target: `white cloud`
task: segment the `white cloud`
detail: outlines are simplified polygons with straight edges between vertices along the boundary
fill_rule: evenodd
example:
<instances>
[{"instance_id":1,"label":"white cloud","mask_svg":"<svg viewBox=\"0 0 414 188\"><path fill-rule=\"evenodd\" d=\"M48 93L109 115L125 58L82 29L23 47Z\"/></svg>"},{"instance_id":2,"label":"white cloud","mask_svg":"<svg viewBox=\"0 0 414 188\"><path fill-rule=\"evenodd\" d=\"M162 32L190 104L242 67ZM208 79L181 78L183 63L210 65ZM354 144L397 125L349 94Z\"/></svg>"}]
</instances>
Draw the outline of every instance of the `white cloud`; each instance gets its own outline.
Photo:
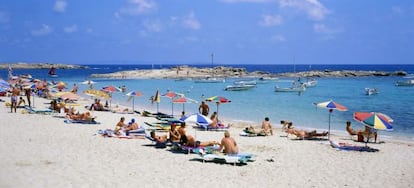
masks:
<instances>
[{"instance_id":1,"label":"white cloud","mask_svg":"<svg viewBox=\"0 0 414 188\"><path fill-rule=\"evenodd\" d=\"M68 3L64 0L57 0L54 5L53 10L57 12L65 12L67 4Z\"/></svg>"},{"instance_id":2,"label":"white cloud","mask_svg":"<svg viewBox=\"0 0 414 188\"><path fill-rule=\"evenodd\" d=\"M31 33L34 36L44 36L49 34L53 32L53 28L48 25L44 24L43 24L41 28L36 30L32 30Z\"/></svg>"},{"instance_id":3,"label":"white cloud","mask_svg":"<svg viewBox=\"0 0 414 188\"><path fill-rule=\"evenodd\" d=\"M313 27L314 31L317 33L324 35L325 38L330 39L334 38L334 35L339 33L343 32L343 29L339 28L332 28L328 27L324 24L314 24Z\"/></svg>"},{"instance_id":4,"label":"white cloud","mask_svg":"<svg viewBox=\"0 0 414 188\"><path fill-rule=\"evenodd\" d=\"M259 23L260 25L265 26L274 26L281 25L283 23L283 19L282 16L278 15L273 15L275 16L269 15L262 15L262 19Z\"/></svg>"},{"instance_id":5,"label":"white cloud","mask_svg":"<svg viewBox=\"0 0 414 188\"><path fill-rule=\"evenodd\" d=\"M271 37L271 40L274 41L278 42L282 42L286 41L286 38L282 35L275 35Z\"/></svg>"},{"instance_id":6,"label":"white cloud","mask_svg":"<svg viewBox=\"0 0 414 188\"><path fill-rule=\"evenodd\" d=\"M120 18L120 17L122 14L127 15L137 15L149 12L154 10L157 8L157 4L154 1L150 0L129 0L127 6L119 9L118 11L114 13L115 17Z\"/></svg>"},{"instance_id":7,"label":"white cloud","mask_svg":"<svg viewBox=\"0 0 414 188\"><path fill-rule=\"evenodd\" d=\"M279 6L282 8L286 8L284 7L297 9L303 11L307 14L310 19L318 21L319 20L323 20L330 11L322 4L317 0L279 0Z\"/></svg>"},{"instance_id":8,"label":"white cloud","mask_svg":"<svg viewBox=\"0 0 414 188\"><path fill-rule=\"evenodd\" d=\"M161 32L163 28L162 25L162 24L159 20L151 21L147 21L149 20L145 21L144 22L143 24L146 30L152 32Z\"/></svg>"},{"instance_id":9,"label":"white cloud","mask_svg":"<svg viewBox=\"0 0 414 188\"><path fill-rule=\"evenodd\" d=\"M0 23L5 23L9 22L10 18L9 19L9 14L6 12L0 11Z\"/></svg>"},{"instance_id":10,"label":"white cloud","mask_svg":"<svg viewBox=\"0 0 414 188\"><path fill-rule=\"evenodd\" d=\"M275 0L219 0L226 3L263 3L272 2Z\"/></svg>"},{"instance_id":11,"label":"white cloud","mask_svg":"<svg viewBox=\"0 0 414 188\"><path fill-rule=\"evenodd\" d=\"M64 31L67 33L72 33L77 32L78 28L77 25L73 25L65 27L64 26Z\"/></svg>"},{"instance_id":12,"label":"white cloud","mask_svg":"<svg viewBox=\"0 0 414 188\"><path fill-rule=\"evenodd\" d=\"M201 28L201 25L197 18L196 18L194 13L192 10L189 15L184 18L183 19L183 23L184 27L189 28L195 30L197 30Z\"/></svg>"}]
</instances>

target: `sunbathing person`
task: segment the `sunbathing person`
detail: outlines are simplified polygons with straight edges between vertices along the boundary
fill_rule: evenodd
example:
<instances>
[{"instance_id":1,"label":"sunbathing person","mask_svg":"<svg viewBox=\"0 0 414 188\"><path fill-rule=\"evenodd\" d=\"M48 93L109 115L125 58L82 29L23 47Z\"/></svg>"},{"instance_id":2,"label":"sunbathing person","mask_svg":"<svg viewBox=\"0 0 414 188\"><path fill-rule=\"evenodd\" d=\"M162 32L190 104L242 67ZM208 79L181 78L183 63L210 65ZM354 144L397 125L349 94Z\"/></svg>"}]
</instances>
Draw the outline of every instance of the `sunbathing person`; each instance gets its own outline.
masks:
<instances>
[{"instance_id":1,"label":"sunbathing person","mask_svg":"<svg viewBox=\"0 0 414 188\"><path fill-rule=\"evenodd\" d=\"M236 141L231 137L230 138L230 133L227 131L224 132L224 137L221 141L220 147L219 151L222 151L227 154L237 154L239 151Z\"/></svg>"},{"instance_id":2,"label":"sunbathing person","mask_svg":"<svg viewBox=\"0 0 414 188\"><path fill-rule=\"evenodd\" d=\"M203 142L199 141L196 141L194 137L190 135L181 135L180 140L180 144L181 144L185 146L194 147L199 147L199 146L203 147L210 146L218 145L220 144L216 141L207 141Z\"/></svg>"},{"instance_id":3,"label":"sunbathing person","mask_svg":"<svg viewBox=\"0 0 414 188\"><path fill-rule=\"evenodd\" d=\"M181 135L180 134L176 128L176 124L172 123L171 126L169 133L170 140L173 142L179 142L180 140Z\"/></svg>"},{"instance_id":4,"label":"sunbathing person","mask_svg":"<svg viewBox=\"0 0 414 188\"><path fill-rule=\"evenodd\" d=\"M154 130L150 132L150 134L151 138L155 140L156 142L163 143L168 141L167 135L158 136L156 135Z\"/></svg>"},{"instance_id":5,"label":"sunbathing person","mask_svg":"<svg viewBox=\"0 0 414 188\"><path fill-rule=\"evenodd\" d=\"M137 123L133 117L131 120L125 128L124 130L126 131L135 130L140 128L138 124Z\"/></svg>"},{"instance_id":6,"label":"sunbathing person","mask_svg":"<svg viewBox=\"0 0 414 188\"><path fill-rule=\"evenodd\" d=\"M179 128L177 129L179 130L177 130L180 135L186 135L186 130L185 132L186 125L184 121Z\"/></svg>"},{"instance_id":7,"label":"sunbathing person","mask_svg":"<svg viewBox=\"0 0 414 188\"><path fill-rule=\"evenodd\" d=\"M67 114L69 119L76 120L88 120L92 119L92 118L89 111L87 111L87 112L79 114Z\"/></svg>"},{"instance_id":8,"label":"sunbathing person","mask_svg":"<svg viewBox=\"0 0 414 188\"><path fill-rule=\"evenodd\" d=\"M218 121L217 114L217 112L213 112L213 113L210 118L212 121L212 123L208 125L212 128L223 127L225 127L224 123L223 125L222 123L219 119Z\"/></svg>"},{"instance_id":9,"label":"sunbathing person","mask_svg":"<svg viewBox=\"0 0 414 188\"><path fill-rule=\"evenodd\" d=\"M361 132L364 132L361 130L353 130L352 125L351 127L351 123L352 122L348 121L346 123L346 128L347 132L351 135L357 135Z\"/></svg>"},{"instance_id":10,"label":"sunbathing person","mask_svg":"<svg viewBox=\"0 0 414 188\"><path fill-rule=\"evenodd\" d=\"M365 130L363 131L358 132L358 137L363 137L358 139L359 141L362 140L363 142L365 136L365 138L371 137L374 137L374 142L378 141L377 140L377 134L376 130L371 130L371 128L367 126L365 126Z\"/></svg>"},{"instance_id":11,"label":"sunbathing person","mask_svg":"<svg viewBox=\"0 0 414 188\"><path fill-rule=\"evenodd\" d=\"M302 139L306 139L305 138L309 139L315 137L323 136L327 136L328 134L328 132L326 131L319 133L315 130L311 131L299 130L294 128L291 122L288 125L287 133L290 134L292 134Z\"/></svg>"}]
</instances>

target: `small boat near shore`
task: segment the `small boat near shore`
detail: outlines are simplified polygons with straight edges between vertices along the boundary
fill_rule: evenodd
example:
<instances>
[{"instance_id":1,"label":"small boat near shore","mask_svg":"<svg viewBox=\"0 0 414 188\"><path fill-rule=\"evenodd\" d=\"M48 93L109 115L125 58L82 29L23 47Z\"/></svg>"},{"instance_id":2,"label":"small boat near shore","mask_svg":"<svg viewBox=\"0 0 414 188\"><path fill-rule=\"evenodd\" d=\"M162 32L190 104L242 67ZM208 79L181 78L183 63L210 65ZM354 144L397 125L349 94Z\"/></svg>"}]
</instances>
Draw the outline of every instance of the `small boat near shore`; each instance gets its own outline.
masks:
<instances>
[{"instance_id":1,"label":"small boat near shore","mask_svg":"<svg viewBox=\"0 0 414 188\"><path fill-rule=\"evenodd\" d=\"M365 88L365 94L369 96L372 95L380 93L379 92L377 88Z\"/></svg>"},{"instance_id":2,"label":"small boat near shore","mask_svg":"<svg viewBox=\"0 0 414 188\"><path fill-rule=\"evenodd\" d=\"M252 88L256 87L256 85L244 84L234 84L236 85L231 85L225 86L227 87L223 90L230 91L241 91L248 90Z\"/></svg>"},{"instance_id":3,"label":"small boat near shore","mask_svg":"<svg viewBox=\"0 0 414 188\"><path fill-rule=\"evenodd\" d=\"M308 88L311 87L315 87L317 84L317 80L313 79L312 79L310 80L309 80L305 82L301 83L306 87Z\"/></svg>"},{"instance_id":4,"label":"small boat near shore","mask_svg":"<svg viewBox=\"0 0 414 188\"><path fill-rule=\"evenodd\" d=\"M306 87L304 85L300 85L300 86L287 87L283 87L275 86L275 92L302 92L306 91Z\"/></svg>"},{"instance_id":5,"label":"small boat near shore","mask_svg":"<svg viewBox=\"0 0 414 188\"><path fill-rule=\"evenodd\" d=\"M218 78L212 77L207 77L209 78L199 79L195 79L194 82L197 83L221 83L225 82L225 79Z\"/></svg>"},{"instance_id":6,"label":"small boat near shore","mask_svg":"<svg viewBox=\"0 0 414 188\"><path fill-rule=\"evenodd\" d=\"M396 82L396 86L414 86L414 79L410 79L412 80L398 81Z\"/></svg>"}]
</instances>

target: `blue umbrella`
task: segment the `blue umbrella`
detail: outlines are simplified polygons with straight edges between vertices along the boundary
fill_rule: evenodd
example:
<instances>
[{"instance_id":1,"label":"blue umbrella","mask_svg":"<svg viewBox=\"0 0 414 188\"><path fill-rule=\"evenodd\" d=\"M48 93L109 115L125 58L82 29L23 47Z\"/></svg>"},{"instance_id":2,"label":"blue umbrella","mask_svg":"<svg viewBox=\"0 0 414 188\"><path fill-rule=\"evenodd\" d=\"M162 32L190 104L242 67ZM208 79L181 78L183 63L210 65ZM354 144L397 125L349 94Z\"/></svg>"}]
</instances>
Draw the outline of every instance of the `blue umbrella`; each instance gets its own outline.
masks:
<instances>
[{"instance_id":1,"label":"blue umbrella","mask_svg":"<svg viewBox=\"0 0 414 188\"><path fill-rule=\"evenodd\" d=\"M212 123L212 120L205 116L201 114L194 114L192 115L191 115L183 119L184 122L189 123L195 123L199 125L206 125L206 126Z\"/></svg>"}]
</instances>

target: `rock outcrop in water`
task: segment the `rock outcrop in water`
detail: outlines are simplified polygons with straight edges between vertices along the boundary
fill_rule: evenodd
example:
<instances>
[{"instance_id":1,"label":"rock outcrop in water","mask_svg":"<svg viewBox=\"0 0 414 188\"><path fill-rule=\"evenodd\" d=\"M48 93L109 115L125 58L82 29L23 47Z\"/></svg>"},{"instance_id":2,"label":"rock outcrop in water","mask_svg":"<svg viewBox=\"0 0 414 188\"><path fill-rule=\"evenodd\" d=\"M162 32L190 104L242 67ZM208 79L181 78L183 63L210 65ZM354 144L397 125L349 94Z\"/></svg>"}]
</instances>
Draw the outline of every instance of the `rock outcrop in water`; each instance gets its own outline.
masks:
<instances>
[{"instance_id":1,"label":"rock outcrop in water","mask_svg":"<svg viewBox=\"0 0 414 188\"><path fill-rule=\"evenodd\" d=\"M155 69L137 70L121 71L112 73L104 74L93 74L89 77L96 78L152 78L165 79L196 78L217 77L221 78L232 77L352 77L375 76L404 76L408 74L403 71L390 72L380 71L356 71L350 70L332 71L328 70L318 71L309 71L293 73L284 73L272 74L268 72L258 71L253 72L249 73L245 68L230 67L220 66L212 68L198 68L187 66L181 66L167 69Z\"/></svg>"},{"instance_id":2,"label":"rock outcrop in water","mask_svg":"<svg viewBox=\"0 0 414 188\"><path fill-rule=\"evenodd\" d=\"M13 69L48 69L53 65L55 68L60 69L85 69L89 68L87 66L79 65L62 64L46 63L4 63L0 64L0 69L8 69L9 64Z\"/></svg>"}]
</instances>

